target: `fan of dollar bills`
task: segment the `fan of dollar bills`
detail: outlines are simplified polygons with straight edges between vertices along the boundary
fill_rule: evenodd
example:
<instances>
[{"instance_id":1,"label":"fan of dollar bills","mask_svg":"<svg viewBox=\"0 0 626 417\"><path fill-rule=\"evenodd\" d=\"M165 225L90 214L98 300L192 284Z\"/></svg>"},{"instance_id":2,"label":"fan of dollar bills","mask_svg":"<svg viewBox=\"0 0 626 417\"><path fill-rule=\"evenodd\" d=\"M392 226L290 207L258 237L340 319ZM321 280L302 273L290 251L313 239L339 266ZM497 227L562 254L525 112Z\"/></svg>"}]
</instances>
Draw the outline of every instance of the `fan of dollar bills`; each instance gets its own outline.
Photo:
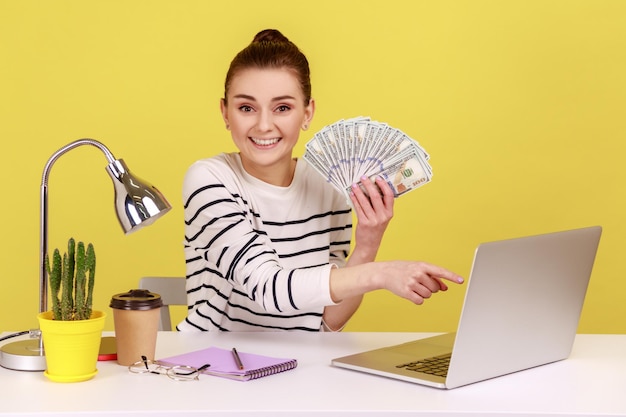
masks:
<instances>
[{"instance_id":1,"label":"fan of dollar bills","mask_svg":"<svg viewBox=\"0 0 626 417\"><path fill-rule=\"evenodd\" d=\"M428 162L429 156L417 142L401 131L384 123L373 121L366 116L339 121L323 128L307 143L304 158L310 164L329 182L347 196L353 183L360 184L360 179L364 176L372 178L379 176L386 180L397 197L430 182L432 175L432 170Z\"/></svg>"}]
</instances>

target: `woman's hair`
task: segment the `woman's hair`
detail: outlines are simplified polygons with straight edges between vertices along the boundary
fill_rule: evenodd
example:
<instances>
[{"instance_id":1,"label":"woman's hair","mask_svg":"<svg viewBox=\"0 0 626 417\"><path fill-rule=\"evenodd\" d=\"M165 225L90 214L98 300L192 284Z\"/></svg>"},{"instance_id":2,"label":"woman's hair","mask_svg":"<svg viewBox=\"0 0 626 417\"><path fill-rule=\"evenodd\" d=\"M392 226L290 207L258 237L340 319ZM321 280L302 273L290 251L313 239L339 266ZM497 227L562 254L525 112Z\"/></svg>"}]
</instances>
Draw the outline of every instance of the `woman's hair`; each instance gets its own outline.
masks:
<instances>
[{"instance_id":1,"label":"woman's hair","mask_svg":"<svg viewBox=\"0 0 626 417\"><path fill-rule=\"evenodd\" d=\"M232 61L226 76L225 85L224 100L227 100L228 91L233 78L239 72L243 70L252 68L265 69L286 69L292 72L297 78L300 84L304 97L305 105L308 105L311 98L311 88L309 64L307 59L297 46L284 36L280 31L273 29L267 29L258 33L250 44L236 55Z\"/></svg>"}]
</instances>

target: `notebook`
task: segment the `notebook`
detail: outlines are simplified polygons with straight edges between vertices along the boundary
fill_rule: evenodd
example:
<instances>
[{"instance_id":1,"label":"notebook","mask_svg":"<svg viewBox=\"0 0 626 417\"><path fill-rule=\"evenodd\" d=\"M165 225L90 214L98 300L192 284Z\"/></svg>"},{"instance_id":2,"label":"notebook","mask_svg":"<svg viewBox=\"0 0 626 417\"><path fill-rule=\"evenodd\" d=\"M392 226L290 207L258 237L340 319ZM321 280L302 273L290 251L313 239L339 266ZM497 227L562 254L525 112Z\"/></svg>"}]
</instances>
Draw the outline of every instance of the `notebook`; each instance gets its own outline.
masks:
<instances>
[{"instance_id":1,"label":"notebook","mask_svg":"<svg viewBox=\"0 0 626 417\"><path fill-rule=\"evenodd\" d=\"M602 230L599 226L585 228L480 244L476 249L460 318L456 332L436 336L334 359L330 363L335 366L439 388L450 389L561 360L568 357L571 351Z\"/></svg>"},{"instance_id":2,"label":"notebook","mask_svg":"<svg viewBox=\"0 0 626 417\"><path fill-rule=\"evenodd\" d=\"M215 376L242 381L246 381L259 378L293 369L297 366L297 360L273 357L237 351L237 353L240 361L244 369L240 369L232 350L224 349L216 347L211 347L158 360L159 364L170 365L185 365L199 368L207 364L211 365L201 373Z\"/></svg>"}]
</instances>

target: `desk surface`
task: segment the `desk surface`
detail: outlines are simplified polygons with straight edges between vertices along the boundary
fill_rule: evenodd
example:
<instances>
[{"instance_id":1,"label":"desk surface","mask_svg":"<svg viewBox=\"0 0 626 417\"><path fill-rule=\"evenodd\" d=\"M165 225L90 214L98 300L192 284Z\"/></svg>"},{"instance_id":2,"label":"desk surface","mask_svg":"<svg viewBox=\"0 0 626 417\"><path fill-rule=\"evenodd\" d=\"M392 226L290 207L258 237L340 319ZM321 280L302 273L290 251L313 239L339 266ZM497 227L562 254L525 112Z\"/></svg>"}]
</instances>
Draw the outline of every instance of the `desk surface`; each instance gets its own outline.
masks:
<instances>
[{"instance_id":1,"label":"desk surface","mask_svg":"<svg viewBox=\"0 0 626 417\"><path fill-rule=\"evenodd\" d=\"M41 372L21 372L0 368L0 416L109 416L122 417L142 415L175 417L191 415L214 416L330 416L387 416L398 414L405 416L541 416L626 415L626 335L578 335L570 359L448 391L332 367L331 358L424 337L430 334L402 333L196 333L160 332L158 337L157 357L164 357L210 346L214 346L281 357L294 357L299 361L296 369L253 381L241 382L203 375L196 382L177 382L162 376L130 374L127 369L112 362L98 362L99 372L94 379L86 382L65 384L48 381Z\"/></svg>"}]
</instances>

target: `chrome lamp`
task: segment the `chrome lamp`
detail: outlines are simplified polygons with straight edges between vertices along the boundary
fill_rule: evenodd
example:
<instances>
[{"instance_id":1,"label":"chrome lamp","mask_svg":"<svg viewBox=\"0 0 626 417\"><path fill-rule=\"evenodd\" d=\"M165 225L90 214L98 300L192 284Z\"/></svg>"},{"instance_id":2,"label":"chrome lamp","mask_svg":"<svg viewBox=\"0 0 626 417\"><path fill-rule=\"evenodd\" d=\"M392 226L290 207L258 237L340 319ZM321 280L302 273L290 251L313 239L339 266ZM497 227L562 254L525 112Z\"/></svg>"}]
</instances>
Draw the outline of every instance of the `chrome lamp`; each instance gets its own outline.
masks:
<instances>
[{"instance_id":1,"label":"chrome lamp","mask_svg":"<svg viewBox=\"0 0 626 417\"><path fill-rule=\"evenodd\" d=\"M47 311L48 289L47 282L48 278L45 266L45 258L48 251L48 180L51 168L59 157L69 151L81 145L91 145L96 147L104 153L109 163L106 168L113 182L115 193L115 208L119 222L125 234L130 233L152 223L170 210L171 206L157 188L133 175L122 159L116 159L106 146L97 140L89 139L80 139L66 145L54 153L46 163L43 173L40 192L40 248L39 313ZM31 339L23 340L6 344L0 347L0 366L10 369L26 371L42 371L46 369L45 353L40 332L31 332Z\"/></svg>"}]
</instances>

